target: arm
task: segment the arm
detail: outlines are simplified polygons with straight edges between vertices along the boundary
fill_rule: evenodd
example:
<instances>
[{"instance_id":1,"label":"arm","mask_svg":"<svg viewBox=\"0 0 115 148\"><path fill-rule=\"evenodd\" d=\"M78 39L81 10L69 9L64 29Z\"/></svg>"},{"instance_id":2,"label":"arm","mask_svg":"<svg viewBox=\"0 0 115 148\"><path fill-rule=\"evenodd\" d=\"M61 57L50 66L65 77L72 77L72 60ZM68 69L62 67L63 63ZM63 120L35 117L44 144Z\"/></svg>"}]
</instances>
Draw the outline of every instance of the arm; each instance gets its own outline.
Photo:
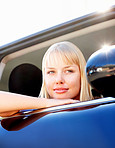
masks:
<instances>
[{"instance_id":1,"label":"arm","mask_svg":"<svg viewBox=\"0 0 115 148\"><path fill-rule=\"evenodd\" d=\"M0 91L0 113L6 112L10 112L22 110L29 109L37 109L49 107L54 106L65 104L78 102L76 100L68 99L51 99L39 98L33 97L22 95L11 93Z\"/></svg>"}]
</instances>

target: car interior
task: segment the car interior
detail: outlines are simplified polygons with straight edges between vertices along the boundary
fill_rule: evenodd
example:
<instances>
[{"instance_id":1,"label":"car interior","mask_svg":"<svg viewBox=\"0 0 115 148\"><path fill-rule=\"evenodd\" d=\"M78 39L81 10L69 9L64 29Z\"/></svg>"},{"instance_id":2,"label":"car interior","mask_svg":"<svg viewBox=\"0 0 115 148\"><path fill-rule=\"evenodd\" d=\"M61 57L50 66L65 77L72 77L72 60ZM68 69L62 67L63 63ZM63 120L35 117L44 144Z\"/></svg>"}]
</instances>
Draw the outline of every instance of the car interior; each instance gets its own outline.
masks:
<instances>
[{"instance_id":1,"label":"car interior","mask_svg":"<svg viewBox=\"0 0 115 148\"><path fill-rule=\"evenodd\" d=\"M105 12L95 12L79 18L77 18L68 22L66 22L34 34L8 44L1 47L0 52L0 57L1 61L0 66L0 75L1 79L0 86L0 90L8 91L23 94L35 96L38 96L39 94L42 81L41 67L42 65L42 58L45 52L48 48L51 45L56 42L67 40L75 44L78 46L84 55L86 60L86 62L91 55L91 54L100 49L104 45L114 45L115 43L115 22L114 11L115 7L113 6L112 8ZM98 96L99 94L94 90L92 90L94 96Z\"/></svg>"}]
</instances>

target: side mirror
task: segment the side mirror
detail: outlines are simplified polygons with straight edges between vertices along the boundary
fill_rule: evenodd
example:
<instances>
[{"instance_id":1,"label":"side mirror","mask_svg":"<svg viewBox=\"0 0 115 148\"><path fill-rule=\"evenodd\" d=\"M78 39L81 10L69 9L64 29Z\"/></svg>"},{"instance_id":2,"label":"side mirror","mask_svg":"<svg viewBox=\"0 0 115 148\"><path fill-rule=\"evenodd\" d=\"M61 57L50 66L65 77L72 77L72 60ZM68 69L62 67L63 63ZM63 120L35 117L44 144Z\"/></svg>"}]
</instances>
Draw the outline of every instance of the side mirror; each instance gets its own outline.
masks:
<instances>
[{"instance_id":1,"label":"side mirror","mask_svg":"<svg viewBox=\"0 0 115 148\"><path fill-rule=\"evenodd\" d=\"M98 92L104 96L102 97L115 97L115 86L114 88L115 82L115 45L113 45L101 49L92 54L89 58L86 65L86 73L88 81L91 84L92 88Z\"/></svg>"}]
</instances>

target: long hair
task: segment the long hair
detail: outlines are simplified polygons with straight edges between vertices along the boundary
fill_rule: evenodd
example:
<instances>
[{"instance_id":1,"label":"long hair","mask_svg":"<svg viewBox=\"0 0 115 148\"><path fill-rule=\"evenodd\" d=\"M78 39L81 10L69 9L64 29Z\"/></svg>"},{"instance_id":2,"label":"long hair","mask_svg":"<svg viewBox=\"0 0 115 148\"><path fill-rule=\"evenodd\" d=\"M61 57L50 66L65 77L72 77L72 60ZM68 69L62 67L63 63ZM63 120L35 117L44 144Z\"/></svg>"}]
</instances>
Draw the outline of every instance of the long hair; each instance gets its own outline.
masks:
<instances>
[{"instance_id":1,"label":"long hair","mask_svg":"<svg viewBox=\"0 0 115 148\"><path fill-rule=\"evenodd\" d=\"M80 83L81 83L80 96L80 101L84 101L91 100L93 99L90 86L89 85L87 81L86 74L85 75L85 70L86 62L84 57L82 53L79 48L72 43L67 41L62 42L56 43L51 46L50 47L46 52L43 58L42 63L42 68L43 80L41 89L39 97L44 98L50 98L50 97L47 91L45 83L45 72L46 64L47 62L51 62L52 60L52 56L58 63L58 59L62 58L61 59L67 64L69 63L70 64L75 64L79 66L81 78Z\"/></svg>"}]
</instances>

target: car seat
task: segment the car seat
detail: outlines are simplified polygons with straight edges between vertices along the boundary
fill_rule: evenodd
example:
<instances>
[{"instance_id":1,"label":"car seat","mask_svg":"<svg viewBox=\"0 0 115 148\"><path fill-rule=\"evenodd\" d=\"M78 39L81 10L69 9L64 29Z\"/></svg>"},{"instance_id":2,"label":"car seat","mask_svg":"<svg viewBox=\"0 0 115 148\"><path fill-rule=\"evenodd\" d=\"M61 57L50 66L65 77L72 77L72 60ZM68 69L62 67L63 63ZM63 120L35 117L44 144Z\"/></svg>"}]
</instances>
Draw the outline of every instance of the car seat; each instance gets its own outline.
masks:
<instances>
[{"instance_id":1,"label":"car seat","mask_svg":"<svg viewBox=\"0 0 115 148\"><path fill-rule=\"evenodd\" d=\"M8 85L9 89L9 93L10 92L26 95L31 96L38 97L41 87L42 83L42 73L40 69L34 65L33 64L25 63L20 65L19 65L13 69L10 75Z\"/></svg>"}]
</instances>

